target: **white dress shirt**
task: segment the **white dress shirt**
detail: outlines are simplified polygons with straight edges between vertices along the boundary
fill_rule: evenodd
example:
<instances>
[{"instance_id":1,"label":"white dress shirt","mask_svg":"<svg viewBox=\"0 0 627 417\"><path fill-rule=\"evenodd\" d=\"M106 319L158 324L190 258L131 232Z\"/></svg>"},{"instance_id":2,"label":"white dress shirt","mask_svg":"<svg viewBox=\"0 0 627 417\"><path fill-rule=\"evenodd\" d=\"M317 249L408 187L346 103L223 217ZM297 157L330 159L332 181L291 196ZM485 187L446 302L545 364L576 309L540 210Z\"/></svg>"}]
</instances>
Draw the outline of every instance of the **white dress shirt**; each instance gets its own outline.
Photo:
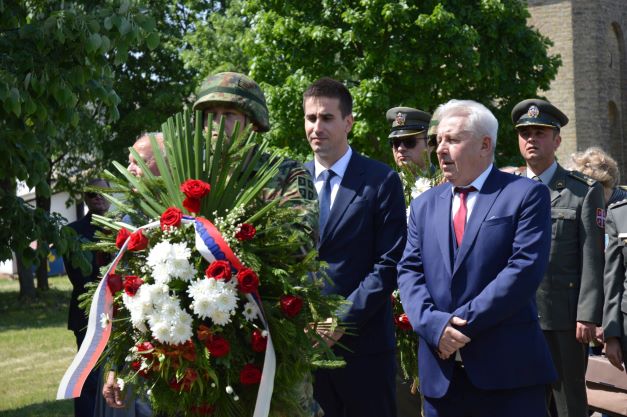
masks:
<instances>
[{"instance_id":1,"label":"white dress shirt","mask_svg":"<svg viewBox=\"0 0 627 417\"><path fill-rule=\"evenodd\" d=\"M461 188L473 186L477 191L470 192L466 198L466 205L467 209L466 218L467 223L476 202L476 200L479 192L483 186L491 170L492 170L493 164L490 164L486 170L481 174L472 182L467 186ZM455 187L452 187L453 198L451 216L452 220L460 207L460 200L459 193L455 193Z\"/></svg>"},{"instance_id":2,"label":"white dress shirt","mask_svg":"<svg viewBox=\"0 0 627 417\"><path fill-rule=\"evenodd\" d=\"M339 189L340 184L345 174L349 162L352 155L352 150L350 145L344 155L333 164L330 168L336 175L330 179L331 185L330 208L332 208L334 201ZM314 158L314 172L315 176L314 185L319 196L320 195L324 182L320 175L321 173L327 169Z\"/></svg>"}]
</instances>

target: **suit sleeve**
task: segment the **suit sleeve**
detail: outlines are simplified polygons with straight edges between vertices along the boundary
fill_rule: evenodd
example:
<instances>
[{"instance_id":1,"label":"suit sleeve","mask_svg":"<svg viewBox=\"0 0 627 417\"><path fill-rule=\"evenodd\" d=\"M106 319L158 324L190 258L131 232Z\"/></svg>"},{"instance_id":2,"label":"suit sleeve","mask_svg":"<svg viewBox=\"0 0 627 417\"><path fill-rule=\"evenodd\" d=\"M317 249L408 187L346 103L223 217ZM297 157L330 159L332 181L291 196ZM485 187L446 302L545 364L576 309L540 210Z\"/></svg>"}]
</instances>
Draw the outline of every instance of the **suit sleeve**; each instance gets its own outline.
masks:
<instances>
[{"instance_id":1,"label":"suit sleeve","mask_svg":"<svg viewBox=\"0 0 627 417\"><path fill-rule=\"evenodd\" d=\"M590 187L584 199L580 218L579 233L581 268L581 279L577 310L577 321L599 324L602 322L603 298L603 269L604 265L603 250L603 230L597 223L598 211L604 209L604 201L603 190L600 184L596 183L593 187Z\"/></svg>"},{"instance_id":2,"label":"suit sleeve","mask_svg":"<svg viewBox=\"0 0 627 417\"><path fill-rule=\"evenodd\" d=\"M512 253L506 265L490 283L474 298L454 311L453 315L467 320L468 324L459 330L471 338L485 330L500 323L518 311L533 298L548 265L551 237L551 221L549 192L547 187L538 184L530 188L522 200L513 238Z\"/></svg>"},{"instance_id":3,"label":"suit sleeve","mask_svg":"<svg viewBox=\"0 0 627 417\"><path fill-rule=\"evenodd\" d=\"M396 172L389 170L385 179L378 187L375 204L374 219L374 229L371 234L375 246L373 264L371 271L347 297L351 304L340 313L340 318L347 323L354 323L358 328L364 325L372 315L378 312L383 304L390 301L391 294L397 285L397 264L401 256L406 237L407 228L402 187L399 176ZM359 246L359 241L354 243Z\"/></svg>"},{"instance_id":4,"label":"suit sleeve","mask_svg":"<svg viewBox=\"0 0 627 417\"><path fill-rule=\"evenodd\" d=\"M625 277L625 271L623 253L623 248L618 237L618 231L613 217L612 210L608 210L605 226L605 230L608 237L608 244L606 248L605 255L604 283L605 297L603 316L603 323L604 337L621 337L623 327L622 318L621 303L623 296L623 288Z\"/></svg>"},{"instance_id":5,"label":"suit sleeve","mask_svg":"<svg viewBox=\"0 0 627 417\"><path fill-rule=\"evenodd\" d=\"M403 256L398 266L398 284L403 308L409 319L415 332L423 338L434 349L438 348L440 336L453 314L437 310L426 283L421 250L422 245L419 215L414 203L412 203L407 240Z\"/></svg>"}]
</instances>

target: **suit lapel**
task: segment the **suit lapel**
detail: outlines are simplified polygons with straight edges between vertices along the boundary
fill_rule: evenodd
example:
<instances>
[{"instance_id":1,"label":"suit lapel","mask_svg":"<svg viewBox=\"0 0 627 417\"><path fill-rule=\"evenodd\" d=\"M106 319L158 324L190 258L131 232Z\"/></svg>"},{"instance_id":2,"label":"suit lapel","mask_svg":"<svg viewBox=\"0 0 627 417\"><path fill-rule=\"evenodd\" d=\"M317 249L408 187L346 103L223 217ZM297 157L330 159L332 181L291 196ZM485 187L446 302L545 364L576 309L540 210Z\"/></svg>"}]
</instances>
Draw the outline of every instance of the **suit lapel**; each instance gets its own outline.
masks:
<instances>
[{"instance_id":1,"label":"suit lapel","mask_svg":"<svg viewBox=\"0 0 627 417\"><path fill-rule=\"evenodd\" d=\"M334 230L340 226L342 218L346 210L355 197L356 193L362 186L365 179L361 156L354 151L341 182L325 227L321 232L320 247L324 244L328 236L330 236Z\"/></svg>"},{"instance_id":2,"label":"suit lapel","mask_svg":"<svg viewBox=\"0 0 627 417\"><path fill-rule=\"evenodd\" d=\"M437 197L435 204L436 204L435 213L444 213L444 219L448 220L435 222L436 232L437 239L448 276L451 276L451 252L450 248L451 238L450 234L451 226L451 217L452 193L450 183L446 183L443 190Z\"/></svg>"},{"instance_id":3,"label":"suit lapel","mask_svg":"<svg viewBox=\"0 0 627 417\"><path fill-rule=\"evenodd\" d=\"M500 192L500 182L498 177L500 173L497 168L493 167L478 195L468 222L465 229L463 239L455 260L453 275L457 270L465 257L466 257L476 238L480 227Z\"/></svg>"}]
</instances>

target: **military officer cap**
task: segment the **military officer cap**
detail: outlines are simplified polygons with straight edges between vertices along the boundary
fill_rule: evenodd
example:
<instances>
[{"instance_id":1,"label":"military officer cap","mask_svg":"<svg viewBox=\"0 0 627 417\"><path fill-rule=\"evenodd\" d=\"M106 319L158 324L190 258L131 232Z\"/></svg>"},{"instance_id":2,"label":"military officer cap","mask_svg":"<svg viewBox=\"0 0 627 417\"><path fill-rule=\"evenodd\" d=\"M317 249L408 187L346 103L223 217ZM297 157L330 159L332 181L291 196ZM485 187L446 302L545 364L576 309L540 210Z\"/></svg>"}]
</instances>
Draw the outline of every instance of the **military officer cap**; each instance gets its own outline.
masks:
<instances>
[{"instance_id":1,"label":"military officer cap","mask_svg":"<svg viewBox=\"0 0 627 417\"><path fill-rule=\"evenodd\" d=\"M567 116L556 107L547 101L539 99L528 99L520 102L514 107L511 114L512 120L516 128L529 125L543 126L560 129L567 124L569 120Z\"/></svg>"},{"instance_id":2,"label":"military officer cap","mask_svg":"<svg viewBox=\"0 0 627 417\"><path fill-rule=\"evenodd\" d=\"M392 124L390 133L388 138L393 138L411 136L421 133L426 132L428 129L431 116L429 113L417 109L406 107L395 107L388 110L386 114L386 118Z\"/></svg>"},{"instance_id":3,"label":"military officer cap","mask_svg":"<svg viewBox=\"0 0 627 417\"><path fill-rule=\"evenodd\" d=\"M428 143L429 145L434 146L437 144L437 130L439 122L439 121L433 118L432 118L429 123L428 132L427 131Z\"/></svg>"}]
</instances>

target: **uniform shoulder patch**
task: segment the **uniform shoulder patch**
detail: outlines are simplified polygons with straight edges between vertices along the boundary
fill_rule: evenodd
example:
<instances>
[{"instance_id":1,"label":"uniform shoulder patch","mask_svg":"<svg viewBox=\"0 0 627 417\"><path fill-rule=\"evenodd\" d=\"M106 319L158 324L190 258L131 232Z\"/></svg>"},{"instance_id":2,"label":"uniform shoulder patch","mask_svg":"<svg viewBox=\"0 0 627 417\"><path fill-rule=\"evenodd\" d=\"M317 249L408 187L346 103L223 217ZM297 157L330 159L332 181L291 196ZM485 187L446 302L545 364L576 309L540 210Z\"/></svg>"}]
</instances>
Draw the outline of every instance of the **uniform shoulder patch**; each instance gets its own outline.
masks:
<instances>
[{"instance_id":1,"label":"uniform shoulder patch","mask_svg":"<svg viewBox=\"0 0 627 417\"><path fill-rule=\"evenodd\" d=\"M576 179L582 182L587 184L588 186L592 186L597 182L594 179L580 172L576 171L568 171L567 174L571 177Z\"/></svg>"}]
</instances>

